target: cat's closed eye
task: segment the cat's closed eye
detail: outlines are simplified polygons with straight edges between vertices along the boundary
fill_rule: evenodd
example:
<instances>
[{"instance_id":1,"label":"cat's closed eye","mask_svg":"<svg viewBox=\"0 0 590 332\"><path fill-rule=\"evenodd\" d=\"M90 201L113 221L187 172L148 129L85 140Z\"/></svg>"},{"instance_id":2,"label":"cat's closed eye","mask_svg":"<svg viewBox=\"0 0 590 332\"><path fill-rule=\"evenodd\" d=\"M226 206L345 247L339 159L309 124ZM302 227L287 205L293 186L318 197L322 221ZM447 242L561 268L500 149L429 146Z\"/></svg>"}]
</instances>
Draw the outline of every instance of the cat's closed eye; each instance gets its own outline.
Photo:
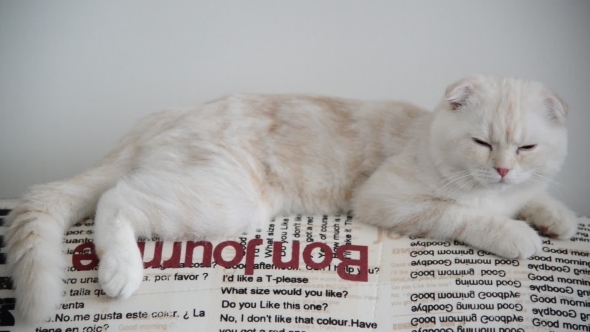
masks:
<instances>
[{"instance_id":1,"label":"cat's closed eye","mask_svg":"<svg viewBox=\"0 0 590 332\"><path fill-rule=\"evenodd\" d=\"M534 143L533 145L529 145L521 146L517 149L519 150L531 150L535 148L536 146Z\"/></svg>"},{"instance_id":2,"label":"cat's closed eye","mask_svg":"<svg viewBox=\"0 0 590 332\"><path fill-rule=\"evenodd\" d=\"M491 150L493 149L491 144L488 143L482 140L476 138L472 138L473 141L478 144L482 146L484 146L490 149Z\"/></svg>"}]
</instances>

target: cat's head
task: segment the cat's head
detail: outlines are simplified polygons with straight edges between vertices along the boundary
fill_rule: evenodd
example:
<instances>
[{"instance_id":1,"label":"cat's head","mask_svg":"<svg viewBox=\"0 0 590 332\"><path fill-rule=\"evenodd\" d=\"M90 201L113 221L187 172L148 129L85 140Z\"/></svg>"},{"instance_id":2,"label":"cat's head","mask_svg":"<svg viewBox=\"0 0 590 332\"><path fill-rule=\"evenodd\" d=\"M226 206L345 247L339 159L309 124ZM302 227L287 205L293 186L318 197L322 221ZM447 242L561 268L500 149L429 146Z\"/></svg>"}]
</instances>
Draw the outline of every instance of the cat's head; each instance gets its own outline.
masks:
<instances>
[{"instance_id":1,"label":"cat's head","mask_svg":"<svg viewBox=\"0 0 590 332\"><path fill-rule=\"evenodd\" d=\"M465 188L481 188L500 189L520 187L530 187L547 183L552 176L559 171L567 153L567 131L565 125L568 113L567 104L558 96L539 82L505 78L477 76L467 78L450 85L446 90L444 97L435 112L430 134L431 153L437 166L449 181L453 181Z\"/></svg>"}]
</instances>

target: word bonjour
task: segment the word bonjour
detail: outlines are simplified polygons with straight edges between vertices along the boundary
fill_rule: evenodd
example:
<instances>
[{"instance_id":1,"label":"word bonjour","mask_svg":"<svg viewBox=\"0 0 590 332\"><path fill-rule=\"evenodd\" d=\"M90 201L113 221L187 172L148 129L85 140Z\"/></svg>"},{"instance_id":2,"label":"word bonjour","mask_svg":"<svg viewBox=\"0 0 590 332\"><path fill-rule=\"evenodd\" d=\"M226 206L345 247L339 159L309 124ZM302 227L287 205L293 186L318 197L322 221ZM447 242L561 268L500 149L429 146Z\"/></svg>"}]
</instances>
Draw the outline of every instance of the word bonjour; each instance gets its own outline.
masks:
<instances>
[{"instance_id":1,"label":"word bonjour","mask_svg":"<svg viewBox=\"0 0 590 332\"><path fill-rule=\"evenodd\" d=\"M227 268L245 268L245 275L253 275L254 269L263 263L256 264L255 259L259 250L257 247L263 244L263 239L257 238L248 241L244 248L238 241L225 241L218 244L213 249L213 244L208 241L202 241L174 242L171 257L162 263L162 256L163 242L155 242L154 256L150 262L144 262L144 268L163 268L211 267L212 263ZM300 241L291 242L291 258L284 262L282 257L287 254L284 249L286 244L280 241L273 244L272 261L274 266L280 269L299 269L300 257L308 269L319 270L329 267L334 257L341 261L336 268L338 276L342 279L351 281L368 282L368 246L350 245L350 244L339 246L334 254L329 245L319 242L315 242L307 244L300 255ZM73 250L72 259L73 270L82 271L92 270L97 268L99 260L95 253L94 245L91 241L79 245ZM193 251L200 246L203 250L202 263L193 263ZM233 258L228 260L222 256L223 250L229 247L233 248L235 253ZM321 250L319 257L321 261L314 260L311 253L316 249ZM145 242L137 242L143 259L145 250ZM349 252L358 252L359 259L349 258ZM184 263L180 263L183 243L185 247ZM245 264L241 263L245 255Z\"/></svg>"}]
</instances>

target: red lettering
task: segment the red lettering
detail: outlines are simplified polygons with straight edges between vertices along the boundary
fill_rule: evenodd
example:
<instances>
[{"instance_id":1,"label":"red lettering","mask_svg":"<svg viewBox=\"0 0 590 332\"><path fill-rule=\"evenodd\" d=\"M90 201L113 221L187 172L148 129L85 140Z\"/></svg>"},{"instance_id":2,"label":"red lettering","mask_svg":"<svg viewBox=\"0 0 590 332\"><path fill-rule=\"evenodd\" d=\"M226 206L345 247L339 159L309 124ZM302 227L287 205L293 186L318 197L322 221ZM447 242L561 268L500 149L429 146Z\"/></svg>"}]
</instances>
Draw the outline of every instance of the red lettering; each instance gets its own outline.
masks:
<instances>
[{"instance_id":1,"label":"red lettering","mask_svg":"<svg viewBox=\"0 0 590 332\"><path fill-rule=\"evenodd\" d=\"M319 270L325 268L329 266L332 260L332 250L327 244L323 243L316 242L310 244L306 246L303 252L303 259L306 264L313 269ZM316 248L320 248L324 253L324 257L323 261L319 262L315 262L312 258L312 251ZM276 250L273 254L274 255L276 254Z\"/></svg>"},{"instance_id":2,"label":"red lettering","mask_svg":"<svg viewBox=\"0 0 590 332\"><path fill-rule=\"evenodd\" d=\"M325 243L315 242L308 245L303 250L302 257L305 264L311 269L324 269L330 265L334 256L341 261L337 268L337 274L344 280L364 282L368 282L368 246L344 245L337 248L336 255L332 254L331 247ZM239 242L231 241L220 242L214 249L210 241L186 242L186 251L184 259L185 267L191 267L195 248L203 247L202 267L210 267L213 259L222 267L229 268L239 264L246 255L244 275L253 275L256 255L256 247L263 244L263 240L259 238L249 240L245 251ZM78 245L74 250L72 257L72 264L77 271L86 271L94 269L100 263L95 251L94 243L89 242ZM283 242L273 242L272 262L275 266L282 269L287 268L298 269L300 261L299 255L300 249L300 241L292 241L291 258L283 261L281 255ZM183 242L174 242L171 257L161 264L163 268L179 268ZM148 262L144 262L144 268L159 268L162 260L163 242L155 242L153 258ZM223 259L222 252L227 247L232 247L236 253L230 260ZM313 260L312 251L319 248L322 252L320 263ZM345 256L345 252L358 252L359 259L350 259ZM143 259L145 255L145 242L137 242Z\"/></svg>"},{"instance_id":3,"label":"red lettering","mask_svg":"<svg viewBox=\"0 0 590 332\"><path fill-rule=\"evenodd\" d=\"M174 242L173 247L172 256L167 260L163 262L162 267L165 268L179 268L180 264L180 255L182 246L182 242Z\"/></svg>"},{"instance_id":4,"label":"red lettering","mask_svg":"<svg viewBox=\"0 0 590 332\"><path fill-rule=\"evenodd\" d=\"M242 259L244 255L244 250L238 242L232 241L225 241L218 244L214 250L213 255L214 260L216 261L218 265L228 268L233 266L239 263ZM225 261L221 255L223 250L226 246L232 246L235 250L235 255L233 259L229 261Z\"/></svg>"},{"instance_id":5,"label":"red lettering","mask_svg":"<svg viewBox=\"0 0 590 332\"><path fill-rule=\"evenodd\" d=\"M95 252L94 244L92 242L88 242L79 245L75 248L72 257L72 263L76 270L81 271L86 271L91 270L97 266L99 262L99 260ZM86 250L89 249L91 253L84 253L84 250ZM90 261L86 263L82 261Z\"/></svg>"},{"instance_id":6,"label":"red lettering","mask_svg":"<svg viewBox=\"0 0 590 332\"><path fill-rule=\"evenodd\" d=\"M161 263L161 258L162 252L163 242L157 241L159 242L155 242L154 255L152 260L148 262L144 262L144 269L150 268L159 268ZM143 260L144 256L145 257L144 253L145 249L145 242L138 242L138 246Z\"/></svg>"},{"instance_id":7,"label":"red lettering","mask_svg":"<svg viewBox=\"0 0 590 332\"><path fill-rule=\"evenodd\" d=\"M299 262L300 242L298 241L293 241L292 245L291 254L291 260L287 262L283 262L280 255L282 248L283 242L273 242L273 254L272 256L273 260L273 264L279 268L288 268L290 267L296 270L299 266Z\"/></svg>"},{"instance_id":8,"label":"red lettering","mask_svg":"<svg viewBox=\"0 0 590 332\"><path fill-rule=\"evenodd\" d=\"M342 245L337 250L337 258L341 260L341 262L337 268L337 272L340 277L345 280L355 281L359 281L368 282L368 250L367 246L349 245ZM359 251L360 257L358 260L350 259L344 255L346 251ZM347 272L345 267L352 266L358 266L359 270L358 274L352 274Z\"/></svg>"},{"instance_id":9,"label":"red lettering","mask_svg":"<svg viewBox=\"0 0 590 332\"><path fill-rule=\"evenodd\" d=\"M254 271L255 250L256 246L263 244L263 240L259 238L256 239L252 239L248 242L247 247L246 254L246 258L245 275L253 275Z\"/></svg>"},{"instance_id":10,"label":"red lettering","mask_svg":"<svg viewBox=\"0 0 590 332\"><path fill-rule=\"evenodd\" d=\"M203 246L202 267L211 267L212 251L212 243L207 241L200 241L196 242L188 241L187 245L185 257L185 267L189 267L193 265L192 264L194 249L198 246Z\"/></svg>"}]
</instances>

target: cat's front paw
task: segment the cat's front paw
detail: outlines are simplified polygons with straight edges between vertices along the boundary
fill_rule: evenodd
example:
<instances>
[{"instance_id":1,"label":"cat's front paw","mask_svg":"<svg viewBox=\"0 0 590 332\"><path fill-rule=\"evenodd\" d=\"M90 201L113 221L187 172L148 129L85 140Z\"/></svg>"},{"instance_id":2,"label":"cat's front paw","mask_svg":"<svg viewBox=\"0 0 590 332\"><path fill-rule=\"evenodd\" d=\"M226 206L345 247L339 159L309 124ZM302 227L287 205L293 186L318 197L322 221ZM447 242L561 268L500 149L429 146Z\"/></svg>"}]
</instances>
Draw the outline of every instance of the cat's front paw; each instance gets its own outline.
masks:
<instances>
[{"instance_id":1,"label":"cat's front paw","mask_svg":"<svg viewBox=\"0 0 590 332\"><path fill-rule=\"evenodd\" d=\"M503 229L504 230L499 238L494 242L493 246L489 251L506 258L515 259L522 259L531 257L542 250L542 244L541 239L537 233L525 222L513 220L508 222Z\"/></svg>"},{"instance_id":2,"label":"cat's front paw","mask_svg":"<svg viewBox=\"0 0 590 332\"><path fill-rule=\"evenodd\" d=\"M138 248L136 247L126 250L108 251L100 258L99 271L98 270L99 281L104 291L108 296L113 297L126 298L132 295L139 287L143 278L143 263Z\"/></svg>"},{"instance_id":3,"label":"cat's front paw","mask_svg":"<svg viewBox=\"0 0 590 332\"><path fill-rule=\"evenodd\" d=\"M524 215L525 219L539 229L543 233L550 237L560 239L569 239L576 234L578 226L578 220L575 214L566 207L561 204L547 204L547 205L532 207L528 208Z\"/></svg>"}]
</instances>

